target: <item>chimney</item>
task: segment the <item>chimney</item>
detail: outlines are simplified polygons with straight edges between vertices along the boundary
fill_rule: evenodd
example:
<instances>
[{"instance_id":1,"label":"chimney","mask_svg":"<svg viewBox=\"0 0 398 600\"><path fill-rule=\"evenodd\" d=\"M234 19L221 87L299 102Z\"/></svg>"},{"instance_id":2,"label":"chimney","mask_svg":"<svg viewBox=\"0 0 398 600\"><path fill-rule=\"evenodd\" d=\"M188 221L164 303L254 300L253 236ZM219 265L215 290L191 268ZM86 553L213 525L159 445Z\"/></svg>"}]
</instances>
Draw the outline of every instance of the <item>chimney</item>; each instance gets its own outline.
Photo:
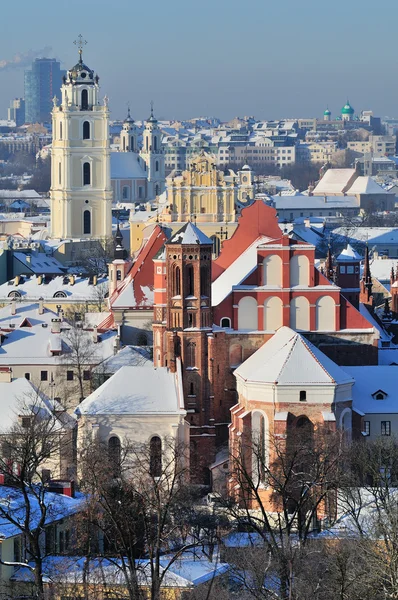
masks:
<instances>
[{"instance_id":1,"label":"chimney","mask_svg":"<svg viewBox=\"0 0 398 600\"><path fill-rule=\"evenodd\" d=\"M16 275L14 281L14 285L17 287L19 285L20 281L20 275Z\"/></svg>"},{"instance_id":2,"label":"chimney","mask_svg":"<svg viewBox=\"0 0 398 600\"><path fill-rule=\"evenodd\" d=\"M16 315L16 301L14 298L11 302L11 315Z\"/></svg>"},{"instance_id":3,"label":"chimney","mask_svg":"<svg viewBox=\"0 0 398 600\"><path fill-rule=\"evenodd\" d=\"M98 342L98 333L97 326L94 326L93 331L93 342L96 343Z\"/></svg>"},{"instance_id":4,"label":"chimney","mask_svg":"<svg viewBox=\"0 0 398 600\"><path fill-rule=\"evenodd\" d=\"M52 325L51 326L51 332L54 333L60 333L61 331L61 319L59 318L52 318L51 321Z\"/></svg>"},{"instance_id":5,"label":"chimney","mask_svg":"<svg viewBox=\"0 0 398 600\"><path fill-rule=\"evenodd\" d=\"M305 218L304 220L304 224L306 228L310 228L311 227L311 223L309 218Z\"/></svg>"},{"instance_id":6,"label":"chimney","mask_svg":"<svg viewBox=\"0 0 398 600\"><path fill-rule=\"evenodd\" d=\"M11 383L12 379L12 371L11 367L0 367L0 382L5 383Z\"/></svg>"},{"instance_id":7,"label":"chimney","mask_svg":"<svg viewBox=\"0 0 398 600\"><path fill-rule=\"evenodd\" d=\"M30 264L31 264L31 256L32 255L28 254L26 256L26 262Z\"/></svg>"},{"instance_id":8,"label":"chimney","mask_svg":"<svg viewBox=\"0 0 398 600\"><path fill-rule=\"evenodd\" d=\"M41 315L44 313L44 307L43 305L44 301L43 297L40 297L39 299L39 303L38 314Z\"/></svg>"},{"instance_id":9,"label":"chimney","mask_svg":"<svg viewBox=\"0 0 398 600\"><path fill-rule=\"evenodd\" d=\"M93 286L96 286L97 285L98 277L96 274L93 277Z\"/></svg>"},{"instance_id":10,"label":"chimney","mask_svg":"<svg viewBox=\"0 0 398 600\"><path fill-rule=\"evenodd\" d=\"M113 345L114 354L116 355L120 349L121 344L120 343L120 337L118 334L115 338Z\"/></svg>"},{"instance_id":11,"label":"chimney","mask_svg":"<svg viewBox=\"0 0 398 600\"><path fill-rule=\"evenodd\" d=\"M74 285L75 283L75 275L71 274L69 278L69 281L70 285Z\"/></svg>"},{"instance_id":12,"label":"chimney","mask_svg":"<svg viewBox=\"0 0 398 600\"><path fill-rule=\"evenodd\" d=\"M42 275L38 275L37 278L37 284L40 285L41 285L43 280L43 276Z\"/></svg>"}]
</instances>

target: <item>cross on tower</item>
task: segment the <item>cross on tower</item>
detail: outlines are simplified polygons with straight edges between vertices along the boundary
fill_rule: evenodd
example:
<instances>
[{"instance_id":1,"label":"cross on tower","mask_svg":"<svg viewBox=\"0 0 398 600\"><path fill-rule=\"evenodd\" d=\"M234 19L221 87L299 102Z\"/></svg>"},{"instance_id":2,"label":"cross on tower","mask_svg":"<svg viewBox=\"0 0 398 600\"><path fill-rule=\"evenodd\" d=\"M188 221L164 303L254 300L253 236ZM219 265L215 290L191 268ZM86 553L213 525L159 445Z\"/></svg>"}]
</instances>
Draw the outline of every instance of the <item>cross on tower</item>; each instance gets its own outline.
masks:
<instances>
[{"instance_id":1,"label":"cross on tower","mask_svg":"<svg viewBox=\"0 0 398 600\"><path fill-rule=\"evenodd\" d=\"M214 233L220 236L220 240L228 239L228 233L227 224L225 224L225 230L223 226L220 227L220 231L217 231Z\"/></svg>"},{"instance_id":2,"label":"cross on tower","mask_svg":"<svg viewBox=\"0 0 398 600\"><path fill-rule=\"evenodd\" d=\"M82 56L83 48L87 43L87 42L80 33L77 38L73 43L78 47L79 56L80 58L80 63L82 60Z\"/></svg>"}]
</instances>

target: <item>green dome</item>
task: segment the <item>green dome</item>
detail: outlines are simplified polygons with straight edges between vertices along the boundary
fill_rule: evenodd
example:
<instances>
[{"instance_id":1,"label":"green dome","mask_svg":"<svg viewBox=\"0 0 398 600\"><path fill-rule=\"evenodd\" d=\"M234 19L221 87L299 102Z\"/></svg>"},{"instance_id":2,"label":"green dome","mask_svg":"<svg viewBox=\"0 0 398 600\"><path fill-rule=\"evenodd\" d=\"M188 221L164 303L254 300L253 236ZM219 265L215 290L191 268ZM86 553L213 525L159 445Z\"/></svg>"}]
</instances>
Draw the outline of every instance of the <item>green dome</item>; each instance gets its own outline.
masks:
<instances>
[{"instance_id":1,"label":"green dome","mask_svg":"<svg viewBox=\"0 0 398 600\"><path fill-rule=\"evenodd\" d=\"M347 102L343 107L341 111L341 114L344 115L353 115L355 111L354 110L348 101Z\"/></svg>"},{"instance_id":2,"label":"green dome","mask_svg":"<svg viewBox=\"0 0 398 600\"><path fill-rule=\"evenodd\" d=\"M327 108L324 112L324 116L329 116L331 115L331 111Z\"/></svg>"}]
</instances>

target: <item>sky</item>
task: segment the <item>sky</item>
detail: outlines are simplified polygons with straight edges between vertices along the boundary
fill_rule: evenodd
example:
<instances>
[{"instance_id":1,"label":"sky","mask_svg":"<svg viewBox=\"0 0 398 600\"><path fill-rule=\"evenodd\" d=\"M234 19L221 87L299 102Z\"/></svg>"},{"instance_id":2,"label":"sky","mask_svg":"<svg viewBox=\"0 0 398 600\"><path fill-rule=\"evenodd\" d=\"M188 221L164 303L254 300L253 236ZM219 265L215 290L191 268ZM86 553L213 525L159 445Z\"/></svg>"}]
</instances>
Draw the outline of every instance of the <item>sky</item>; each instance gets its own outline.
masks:
<instances>
[{"instance_id":1,"label":"sky","mask_svg":"<svg viewBox=\"0 0 398 600\"><path fill-rule=\"evenodd\" d=\"M376 116L398 116L398 62L396 48L397 0L385 0L379 5L372 0L71 0L63 3L52 0L19 0L17 4L2 2L0 17L3 26L0 41L0 118L6 118L6 110L12 97L23 96L23 64L37 54L59 58L63 68L71 68L77 61L77 50L73 42L81 32L88 43L84 49L84 62L100 75L101 94L108 95L112 119L124 118L129 102L134 119L148 118L152 99L158 119L184 119L200 116L217 116L225 121L236 116L252 115L259 119L320 117L327 105L335 116L348 98L356 111L371 109ZM19 63L6 66L5 62L14 60L19 56Z\"/></svg>"}]
</instances>

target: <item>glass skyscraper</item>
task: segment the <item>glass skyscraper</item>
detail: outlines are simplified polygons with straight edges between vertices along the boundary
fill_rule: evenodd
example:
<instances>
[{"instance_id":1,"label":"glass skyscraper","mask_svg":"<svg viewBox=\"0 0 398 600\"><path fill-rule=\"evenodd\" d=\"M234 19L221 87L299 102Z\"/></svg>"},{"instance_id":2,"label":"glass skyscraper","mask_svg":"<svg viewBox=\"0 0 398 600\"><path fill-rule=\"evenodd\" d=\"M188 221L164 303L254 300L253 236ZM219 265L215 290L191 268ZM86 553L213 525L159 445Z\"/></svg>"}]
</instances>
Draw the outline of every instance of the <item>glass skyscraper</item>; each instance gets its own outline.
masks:
<instances>
[{"instance_id":1,"label":"glass skyscraper","mask_svg":"<svg viewBox=\"0 0 398 600\"><path fill-rule=\"evenodd\" d=\"M55 95L61 101L60 90L62 83L62 78L67 72L60 69L60 64L56 59L44 58L38 58L33 61L31 69L25 71L24 87L25 91L25 123L38 123L51 122L52 100Z\"/></svg>"}]
</instances>

